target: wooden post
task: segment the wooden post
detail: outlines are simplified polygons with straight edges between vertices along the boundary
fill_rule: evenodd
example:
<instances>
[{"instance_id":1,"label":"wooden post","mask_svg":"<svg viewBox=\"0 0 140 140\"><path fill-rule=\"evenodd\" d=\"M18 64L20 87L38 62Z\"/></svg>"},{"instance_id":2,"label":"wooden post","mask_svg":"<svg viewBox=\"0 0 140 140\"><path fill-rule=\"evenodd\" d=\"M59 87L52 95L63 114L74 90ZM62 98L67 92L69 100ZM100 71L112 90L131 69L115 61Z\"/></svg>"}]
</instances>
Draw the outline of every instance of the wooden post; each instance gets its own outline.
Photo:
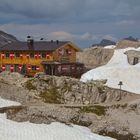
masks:
<instances>
[{"instance_id":1,"label":"wooden post","mask_svg":"<svg viewBox=\"0 0 140 140\"><path fill-rule=\"evenodd\" d=\"M123 84L123 82L121 80L118 85L120 86L120 95L121 93L121 89L123 88L121 88Z\"/></svg>"},{"instance_id":2,"label":"wooden post","mask_svg":"<svg viewBox=\"0 0 140 140\"><path fill-rule=\"evenodd\" d=\"M54 65L51 65L51 75L54 75Z\"/></svg>"}]
</instances>

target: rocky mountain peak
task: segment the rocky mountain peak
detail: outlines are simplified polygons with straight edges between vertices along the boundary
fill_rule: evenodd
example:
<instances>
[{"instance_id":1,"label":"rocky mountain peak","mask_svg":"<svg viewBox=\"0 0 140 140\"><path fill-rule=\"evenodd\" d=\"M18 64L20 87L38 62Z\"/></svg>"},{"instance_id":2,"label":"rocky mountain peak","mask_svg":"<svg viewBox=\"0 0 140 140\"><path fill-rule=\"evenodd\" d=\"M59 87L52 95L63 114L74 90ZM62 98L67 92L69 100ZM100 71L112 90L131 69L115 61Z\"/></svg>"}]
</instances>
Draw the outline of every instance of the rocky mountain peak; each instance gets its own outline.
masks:
<instances>
[{"instance_id":1,"label":"rocky mountain peak","mask_svg":"<svg viewBox=\"0 0 140 140\"><path fill-rule=\"evenodd\" d=\"M134 41L138 42L138 39L131 36L128 37L123 39L126 40L130 41Z\"/></svg>"},{"instance_id":2,"label":"rocky mountain peak","mask_svg":"<svg viewBox=\"0 0 140 140\"><path fill-rule=\"evenodd\" d=\"M5 33L6 32L0 31L0 46L2 46L8 43L14 42L19 40L15 39L17 38L13 36L13 35Z\"/></svg>"},{"instance_id":3,"label":"rocky mountain peak","mask_svg":"<svg viewBox=\"0 0 140 140\"><path fill-rule=\"evenodd\" d=\"M102 47L110 45L116 45L116 42L106 39L102 39L104 40L101 40L101 42L97 44L93 44L92 47L97 46L101 46Z\"/></svg>"}]
</instances>

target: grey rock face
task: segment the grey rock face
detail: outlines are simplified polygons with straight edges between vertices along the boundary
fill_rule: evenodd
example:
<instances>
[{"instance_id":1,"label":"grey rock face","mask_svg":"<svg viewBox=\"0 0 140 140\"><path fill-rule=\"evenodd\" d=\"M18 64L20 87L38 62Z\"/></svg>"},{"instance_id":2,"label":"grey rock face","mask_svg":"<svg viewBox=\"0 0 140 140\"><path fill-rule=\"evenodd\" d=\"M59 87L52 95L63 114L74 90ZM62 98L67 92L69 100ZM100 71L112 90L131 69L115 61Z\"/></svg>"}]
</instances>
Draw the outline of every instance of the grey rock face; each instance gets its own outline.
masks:
<instances>
[{"instance_id":1,"label":"grey rock face","mask_svg":"<svg viewBox=\"0 0 140 140\"><path fill-rule=\"evenodd\" d=\"M106 81L92 81L88 83L84 83L76 79L68 77L62 77L50 76L42 74L36 75L36 77L29 79L25 78L17 73L13 73L5 72L4 73L0 73L0 85L1 89L0 96L7 99L18 101L22 103L33 102L38 101L48 103L74 104L91 105L97 103L106 103L117 102L123 100L124 100L129 97L131 98L132 94L128 93L128 92L110 88L105 86Z\"/></svg>"},{"instance_id":2,"label":"grey rock face","mask_svg":"<svg viewBox=\"0 0 140 140\"><path fill-rule=\"evenodd\" d=\"M121 91L116 89L112 89L107 87L102 84L106 81L92 81L89 83L84 83L78 80L79 79L75 79L68 77L61 77L51 76L39 75L39 76L27 82L25 85L26 88L29 88L27 84L32 85L32 87L35 87L35 91L37 91L37 93L41 93L42 100L43 99L45 99L45 96L49 95L51 92L51 94L57 93L57 95L55 94L55 95L60 103L69 104L86 104L84 105L99 103L105 103L110 102L119 101L123 99L128 96L130 96L132 95L127 93L129 92Z\"/></svg>"},{"instance_id":3,"label":"grey rock face","mask_svg":"<svg viewBox=\"0 0 140 140\"><path fill-rule=\"evenodd\" d=\"M77 55L77 61L78 61L85 64L85 65L88 69L95 68L99 66L101 66L107 64L109 60L110 60L113 55L114 51L113 49L106 49L99 47L92 47L90 48L84 49L83 52L78 52Z\"/></svg>"},{"instance_id":4,"label":"grey rock face","mask_svg":"<svg viewBox=\"0 0 140 140\"><path fill-rule=\"evenodd\" d=\"M140 97L133 94L127 92L109 88L103 85L107 82L105 81L93 81L89 83L83 83L76 79L71 78L67 77L63 77L47 76L43 74L38 74L33 78L27 79L15 73L9 73L5 72L0 74L0 96L4 98L17 101L23 104L21 107L14 108L10 107L0 111L7 113L7 118L15 121L22 122L29 121L33 123L43 123L47 124L55 121L64 123L68 125L75 124L84 126L89 127L92 131L100 134L104 134L108 135L109 133L114 135L119 140L133 137L133 134L140 136L139 128L140 124L139 120L140 118ZM59 105L55 103L56 100L59 101ZM51 100L51 104L46 102ZM128 99L131 99L132 102L129 102ZM100 103L97 105L94 103ZM39 95L42 94L42 96Z\"/></svg>"},{"instance_id":5,"label":"grey rock face","mask_svg":"<svg viewBox=\"0 0 140 140\"><path fill-rule=\"evenodd\" d=\"M12 35L6 33L2 31L0 31L0 47L8 43L14 42L17 41L16 37L15 37Z\"/></svg>"},{"instance_id":6,"label":"grey rock face","mask_svg":"<svg viewBox=\"0 0 140 140\"><path fill-rule=\"evenodd\" d=\"M135 63L135 60L133 59L138 59L136 60L139 64L140 62L140 51L137 51L131 50L129 51L128 51L124 54L126 54L128 58L128 62L132 65L136 64Z\"/></svg>"},{"instance_id":7,"label":"grey rock face","mask_svg":"<svg viewBox=\"0 0 140 140\"><path fill-rule=\"evenodd\" d=\"M136 48L140 47L140 41L134 41L126 40L122 40L117 43L117 47L115 48L120 49L122 49L130 47Z\"/></svg>"}]
</instances>

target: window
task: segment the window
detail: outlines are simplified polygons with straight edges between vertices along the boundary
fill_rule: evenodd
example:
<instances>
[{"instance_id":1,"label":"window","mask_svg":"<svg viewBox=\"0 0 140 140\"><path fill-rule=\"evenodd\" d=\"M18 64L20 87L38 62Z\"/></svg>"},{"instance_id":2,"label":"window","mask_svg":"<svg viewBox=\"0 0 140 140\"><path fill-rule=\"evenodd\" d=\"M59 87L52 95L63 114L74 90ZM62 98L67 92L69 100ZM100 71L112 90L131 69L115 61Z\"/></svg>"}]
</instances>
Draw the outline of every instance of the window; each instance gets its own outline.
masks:
<instances>
[{"instance_id":1,"label":"window","mask_svg":"<svg viewBox=\"0 0 140 140\"><path fill-rule=\"evenodd\" d=\"M34 58L34 53L30 53L30 58Z\"/></svg>"},{"instance_id":2,"label":"window","mask_svg":"<svg viewBox=\"0 0 140 140\"><path fill-rule=\"evenodd\" d=\"M72 53L73 52L69 49L64 50L66 51L66 55L71 55Z\"/></svg>"},{"instance_id":3,"label":"window","mask_svg":"<svg viewBox=\"0 0 140 140\"><path fill-rule=\"evenodd\" d=\"M46 53L42 53L42 58L46 58Z\"/></svg>"},{"instance_id":4,"label":"window","mask_svg":"<svg viewBox=\"0 0 140 140\"><path fill-rule=\"evenodd\" d=\"M67 48L66 50L66 54L68 55L69 54L69 50Z\"/></svg>"},{"instance_id":5,"label":"window","mask_svg":"<svg viewBox=\"0 0 140 140\"><path fill-rule=\"evenodd\" d=\"M33 65L31 67L32 70L37 70L37 66Z\"/></svg>"},{"instance_id":6,"label":"window","mask_svg":"<svg viewBox=\"0 0 140 140\"><path fill-rule=\"evenodd\" d=\"M20 54L19 53L15 53L15 57L18 58L20 57Z\"/></svg>"},{"instance_id":7,"label":"window","mask_svg":"<svg viewBox=\"0 0 140 140\"><path fill-rule=\"evenodd\" d=\"M10 57L10 53L6 53L5 55L7 59L8 58Z\"/></svg>"}]
</instances>

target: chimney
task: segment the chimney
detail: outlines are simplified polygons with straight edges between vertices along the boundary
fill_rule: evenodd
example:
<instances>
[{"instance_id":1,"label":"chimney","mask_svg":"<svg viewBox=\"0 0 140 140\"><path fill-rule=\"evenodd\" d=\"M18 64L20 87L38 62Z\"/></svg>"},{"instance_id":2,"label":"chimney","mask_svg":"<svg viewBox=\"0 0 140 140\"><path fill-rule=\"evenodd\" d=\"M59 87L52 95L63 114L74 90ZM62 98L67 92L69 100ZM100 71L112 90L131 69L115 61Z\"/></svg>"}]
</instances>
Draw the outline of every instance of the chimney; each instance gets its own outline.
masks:
<instances>
[{"instance_id":1,"label":"chimney","mask_svg":"<svg viewBox=\"0 0 140 140\"><path fill-rule=\"evenodd\" d=\"M34 42L33 38L30 37L32 36L27 36L27 45L29 49L30 50L34 50Z\"/></svg>"},{"instance_id":2,"label":"chimney","mask_svg":"<svg viewBox=\"0 0 140 140\"><path fill-rule=\"evenodd\" d=\"M58 45L59 44L59 40L56 40L56 44Z\"/></svg>"}]
</instances>

